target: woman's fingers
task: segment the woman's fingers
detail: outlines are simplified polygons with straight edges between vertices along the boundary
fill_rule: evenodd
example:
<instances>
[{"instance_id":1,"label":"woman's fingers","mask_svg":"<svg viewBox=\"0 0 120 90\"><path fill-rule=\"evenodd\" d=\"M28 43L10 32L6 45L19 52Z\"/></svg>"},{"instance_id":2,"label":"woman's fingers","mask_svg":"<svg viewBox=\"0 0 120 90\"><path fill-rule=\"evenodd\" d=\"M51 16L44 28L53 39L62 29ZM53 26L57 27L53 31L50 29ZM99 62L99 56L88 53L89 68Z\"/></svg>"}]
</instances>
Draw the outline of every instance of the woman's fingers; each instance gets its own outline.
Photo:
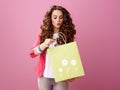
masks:
<instances>
[{"instance_id":1,"label":"woman's fingers","mask_svg":"<svg viewBox=\"0 0 120 90\"><path fill-rule=\"evenodd\" d=\"M45 44L49 44L48 45L52 43L53 42L55 41L52 39L45 39Z\"/></svg>"}]
</instances>

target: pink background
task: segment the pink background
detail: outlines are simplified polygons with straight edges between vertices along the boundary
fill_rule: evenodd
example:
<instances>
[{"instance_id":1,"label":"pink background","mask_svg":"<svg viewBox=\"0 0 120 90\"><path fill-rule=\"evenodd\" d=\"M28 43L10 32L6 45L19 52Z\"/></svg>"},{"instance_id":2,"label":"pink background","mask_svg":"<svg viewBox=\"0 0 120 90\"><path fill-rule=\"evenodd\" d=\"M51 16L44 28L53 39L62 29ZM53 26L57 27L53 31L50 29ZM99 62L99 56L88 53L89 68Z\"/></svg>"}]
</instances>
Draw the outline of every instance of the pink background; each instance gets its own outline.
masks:
<instances>
[{"instance_id":1,"label":"pink background","mask_svg":"<svg viewBox=\"0 0 120 90\"><path fill-rule=\"evenodd\" d=\"M54 4L61 5L65 7L70 12L74 22L76 26L77 33L76 37L76 41L78 42L80 52L83 64L86 74L86 76L80 78L71 83L70 84L70 90L120 90L120 47L119 49L120 43L120 6L120 0L0 0L0 90L38 90L37 85L37 79L36 74L34 70L38 58L33 59L29 57L28 53L34 42L36 38L36 36L39 31L39 27L42 22L44 14L49 7Z\"/></svg>"}]
</instances>

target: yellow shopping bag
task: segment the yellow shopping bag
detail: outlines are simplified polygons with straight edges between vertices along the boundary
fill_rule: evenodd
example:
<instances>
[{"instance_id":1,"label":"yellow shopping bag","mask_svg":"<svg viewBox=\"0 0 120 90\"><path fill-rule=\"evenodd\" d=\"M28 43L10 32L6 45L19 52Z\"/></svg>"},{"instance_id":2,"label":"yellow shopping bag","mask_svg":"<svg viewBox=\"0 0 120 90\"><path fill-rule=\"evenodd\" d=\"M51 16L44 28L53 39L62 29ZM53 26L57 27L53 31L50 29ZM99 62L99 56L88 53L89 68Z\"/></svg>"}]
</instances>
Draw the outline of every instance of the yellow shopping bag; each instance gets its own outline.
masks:
<instances>
[{"instance_id":1,"label":"yellow shopping bag","mask_svg":"<svg viewBox=\"0 0 120 90\"><path fill-rule=\"evenodd\" d=\"M70 43L69 43L55 47L51 48L48 48L47 51L48 55L50 59L50 62L52 66L53 72L55 79L56 82L63 81L69 79L75 78L78 77L83 76L85 75L81 60L77 45L77 43L76 42L72 42Z\"/></svg>"}]
</instances>

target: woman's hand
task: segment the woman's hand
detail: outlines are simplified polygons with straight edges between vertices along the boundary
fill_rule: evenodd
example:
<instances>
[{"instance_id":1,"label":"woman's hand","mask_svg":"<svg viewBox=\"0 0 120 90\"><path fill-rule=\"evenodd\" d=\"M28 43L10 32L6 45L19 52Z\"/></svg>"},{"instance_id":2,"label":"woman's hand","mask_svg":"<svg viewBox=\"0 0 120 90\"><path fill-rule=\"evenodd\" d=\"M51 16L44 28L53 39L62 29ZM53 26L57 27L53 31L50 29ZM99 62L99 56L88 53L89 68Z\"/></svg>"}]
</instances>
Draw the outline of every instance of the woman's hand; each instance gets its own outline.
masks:
<instances>
[{"instance_id":1,"label":"woman's hand","mask_svg":"<svg viewBox=\"0 0 120 90\"><path fill-rule=\"evenodd\" d=\"M37 56L38 55L41 53L38 51L38 47L40 47L40 50L43 51L48 47L49 47L49 45L55 40L51 39L45 39L45 41L41 44L38 46L34 48L34 52Z\"/></svg>"},{"instance_id":2,"label":"woman's hand","mask_svg":"<svg viewBox=\"0 0 120 90\"><path fill-rule=\"evenodd\" d=\"M54 40L52 39L45 39L45 41L41 44L40 45L41 50L45 50L46 48L50 46L50 44L54 42Z\"/></svg>"}]
</instances>

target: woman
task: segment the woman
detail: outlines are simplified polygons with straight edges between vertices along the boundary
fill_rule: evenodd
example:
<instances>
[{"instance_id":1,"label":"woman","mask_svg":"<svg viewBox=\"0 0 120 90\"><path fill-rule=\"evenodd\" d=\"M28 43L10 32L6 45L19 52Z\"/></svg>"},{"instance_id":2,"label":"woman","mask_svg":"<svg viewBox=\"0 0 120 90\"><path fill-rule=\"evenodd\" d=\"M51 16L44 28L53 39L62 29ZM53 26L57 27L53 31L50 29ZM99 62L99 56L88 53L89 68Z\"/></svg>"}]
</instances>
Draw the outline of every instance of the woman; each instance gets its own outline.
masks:
<instances>
[{"instance_id":1,"label":"woman","mask_svg":"<svg viewBox=\"0 0 120 90\"><path fill-rule=\"evenodd\" d=\"M68 90L68 82L64 81L58 82L57 83L54 81L54 77L50 62L49 57L47 54L47 53L46 49L50 47L55 47L55 46L64 44L66 42L67 43L72 42L74 40L74 36L76 33L75 27L73 23L72 22L72 17L71 19L70 14L64 7L60 6L53 5L46 13L44 17L43 24L42 26L41 24L41 31L39 35L38 36L37 40L32 48L30 52L30 56L33 58L37 56L41 56L39 57L39 61L36 66L36 70L38 77L38 84L39 90ZM59 32L63 33L65 35L66 39L66 40L64 43L64 38L61 37Z\"/></svg>"}]
</instances>

